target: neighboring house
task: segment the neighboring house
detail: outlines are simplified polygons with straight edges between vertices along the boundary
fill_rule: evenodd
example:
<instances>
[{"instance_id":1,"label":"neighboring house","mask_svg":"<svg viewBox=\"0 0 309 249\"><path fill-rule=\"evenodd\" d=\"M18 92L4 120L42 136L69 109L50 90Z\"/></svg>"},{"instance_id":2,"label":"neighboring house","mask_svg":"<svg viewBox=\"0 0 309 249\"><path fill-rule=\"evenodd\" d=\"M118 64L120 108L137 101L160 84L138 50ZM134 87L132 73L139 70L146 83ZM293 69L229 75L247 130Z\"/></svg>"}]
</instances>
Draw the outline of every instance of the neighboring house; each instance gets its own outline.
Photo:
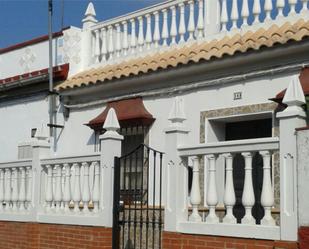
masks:
<instances>
[{"instance_id":1,"label":"neighboring house","mask_svg":"<svg viewBox=\"0 0 309 249\"><path fill-rule=\"evenodd\" d=\"M306 97L309 93L309 20L308 1L240 1L180 0L166 2L103 22L97 22L93 5L89 3L81 29L72 27L54 35L54 64L55 90L58 96L52 125L48 120L49 110L46 100L49 93L47 81L47 38L42 38L6 49L0 50L0 114L3 120L0 124L0 140L2 148L0 162L0 218L5 229L0 230L0 248L12 248L12 238L32 237L23 248L71 248L78 246L86 248L122 248L308 248L309 217L306 210L309 204L305 197L308 190L308 142Z\"/></svg>"}]
</instances>

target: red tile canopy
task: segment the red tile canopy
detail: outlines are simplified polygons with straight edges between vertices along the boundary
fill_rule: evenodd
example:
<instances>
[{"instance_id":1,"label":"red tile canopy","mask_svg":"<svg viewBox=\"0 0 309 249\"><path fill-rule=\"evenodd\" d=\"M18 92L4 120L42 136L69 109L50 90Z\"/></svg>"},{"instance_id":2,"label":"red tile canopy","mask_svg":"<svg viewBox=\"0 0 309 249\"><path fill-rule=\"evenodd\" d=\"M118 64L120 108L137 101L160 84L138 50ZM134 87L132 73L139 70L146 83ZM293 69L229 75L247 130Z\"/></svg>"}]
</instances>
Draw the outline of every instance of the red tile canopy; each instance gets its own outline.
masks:
<instances>
[{"instance_id":1,"label":"red tile canopy","mask_svg":"<svg viewBox=\"0 0 309 249\"><path fill-rule=\"evenodd\" d=\"M132 98L134 99L129 99L117 101L109 102L107 106L103 112L95 118L93 119L86 125L95 130L102 130L102 128L107 116L107 114L110 108L114 108L116 112L121 128L139 126L150 126L155 120L151 114L147 111L143 103L142 98Z\"/></svg>"}]
</instances>

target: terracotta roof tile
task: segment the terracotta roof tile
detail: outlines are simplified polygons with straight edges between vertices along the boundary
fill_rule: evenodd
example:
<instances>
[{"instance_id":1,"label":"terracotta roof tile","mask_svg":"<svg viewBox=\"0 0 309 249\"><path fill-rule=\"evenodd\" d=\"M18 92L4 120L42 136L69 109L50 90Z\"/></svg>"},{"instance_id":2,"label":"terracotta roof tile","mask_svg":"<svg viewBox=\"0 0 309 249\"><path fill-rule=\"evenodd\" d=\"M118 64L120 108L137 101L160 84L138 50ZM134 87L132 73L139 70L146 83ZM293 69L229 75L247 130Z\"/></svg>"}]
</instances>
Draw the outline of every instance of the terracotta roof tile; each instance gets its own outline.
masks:
<instances>
[{"instance_id":1,"label":"terracotta roof tile","mask_svg":"<svg viewBox=\"0 0 309 249\"><path fill-rule=\"evenodd\" d=\"M58 91L78 87L85 86L114 79L118 79L123 77L127 77L149 72L155 71L159 69L165 69L169 67L176 67L181 64L187 64L191 62L197 63L202 60L210 60L213 58L221 58L226 55L232 56L237 52L244 53L250 49L258 50L262 47L272 47L278 44L284 44L291 40L300 41L309 36L309 21L305 21L303 18L293 24L287 22L280 26L274 24L268 28L260 28L255 31L248 31L243 34L230 34L219 40L215 39L211 41L197 42L189 43L181 47L173 47L163 52L157 52L157 53L111 65L105 65L97 69L92 69L75 75L56 87Z\"/></svg>"}]
</instances>

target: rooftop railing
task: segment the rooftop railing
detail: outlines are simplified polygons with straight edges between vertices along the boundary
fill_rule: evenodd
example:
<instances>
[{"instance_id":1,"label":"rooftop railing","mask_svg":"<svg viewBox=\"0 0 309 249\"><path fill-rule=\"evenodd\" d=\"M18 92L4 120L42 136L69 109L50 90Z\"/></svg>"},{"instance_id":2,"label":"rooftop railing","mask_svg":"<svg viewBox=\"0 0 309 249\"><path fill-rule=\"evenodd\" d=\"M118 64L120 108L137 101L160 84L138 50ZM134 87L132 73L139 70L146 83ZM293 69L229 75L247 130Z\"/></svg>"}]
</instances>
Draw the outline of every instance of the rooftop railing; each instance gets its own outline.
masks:
<instances>
[{"instance_id":1,"label":"rooftop railing","mask_svg":"<svg viewBox=\"0 0 309 249\"><path fill-rule=\"evenodd\" d=\"M137 11L102 22L96 23L95 16L95 12L88 9L84 20L84 29L88 29L88 33L89 37L84 39L83 49L87 49L84 54L87 67L100 64L111 63L143 55L177 45L184 45L190 42L211 39L217 34L227 34L228 32L246 29L252 29L282 20L293 19L293 16L300 15L308 10L308 0L288 0L290 1L278 0L275 1L269 0L262 1L258 0L221 0L170 0ZM92 17L91 22L89 26L89 17Z\"/></svg>"}]
</instances>

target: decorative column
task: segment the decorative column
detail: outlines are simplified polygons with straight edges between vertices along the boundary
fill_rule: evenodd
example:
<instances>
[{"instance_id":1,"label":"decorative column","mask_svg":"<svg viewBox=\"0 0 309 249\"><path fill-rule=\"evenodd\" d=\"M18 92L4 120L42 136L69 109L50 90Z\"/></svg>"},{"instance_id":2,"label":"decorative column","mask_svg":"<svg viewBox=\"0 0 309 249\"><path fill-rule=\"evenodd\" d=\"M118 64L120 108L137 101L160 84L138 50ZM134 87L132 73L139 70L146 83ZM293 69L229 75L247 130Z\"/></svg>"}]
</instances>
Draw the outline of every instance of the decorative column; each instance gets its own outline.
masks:
<instances>
[{"instance_id":1,"label":"decorative column","mask_svg":"<svg viewBox=\"0 0 309 249\"><path fill-rule=\"evenodd\" d=\"M11 198L12 204L12 211L17 211L18 194L18 173L17 168L13 167L15 168L12 168L12 194Z\"/></svg>"},{"instance_id":2,"label":"decorative column","mask_svg":"<svg viewBox=\"0 0 309 249\"><path fill-rule=\"evenodd\" d=\"M26 185L26 209L29 210L31 209L32 205L32 168L30 167L26 167L26 180L27 178Z\"/></svg>"},{"instance_id":3,"label":"decorative column","mask_svg":"<svg viewBox=\"0 0 309 249\"><path fill-rule=\"evenodd\" d=\"M53 169L51 165L46 165L47 173L47 181L45 194L46 210L48 212L49 212L52 206L53 196L52 177L53 179Z\"/></svg>"},{"instance_id":4,"label":"decorative column","mask_svg":"<svg viewBox=\"0 0 309 249\"><path fill-rule=\"evenodd\" d=\"M241 223L244 224L252 224L252 225L256 224L255 218L252 215L252 209L255 203L255 199L253 186L252 175L252 153L250 152L246 152L242 153L243 158L244 156L245 162L245 176L243 192L242 197L242 203L245 209L245 216L241 219Z\"/></svg>"},{"instance_id":5,"label":"decorative column","mask_svg":"<svg viewBox=\"0 0 309 249\"><path fill-rule=\"evenodd\" d=\"M263 181L261 197L261 203L264 209L264 216L261 222L262 225L275 226L276 224L275 220L274 219L271 214L271 209L274 203L274 197L272 184L271 179L271 165L270 163L271 155L269 151L260 151L259 153L262 155L263 159Z\"/></svg>"},{"instance_id":6,"label":"decorative column","mask_svg":"<svg viewBox=\"0 0 309 249\"><path fill-rule=\"evenodd\" d=\"M6 168L5 171L5 187L4 200L6 204L5 207L5 211L8 211L10 208L11 202L10 204L11 200L11 170L8 168Z\"/></svg>"},{"instance_id":7,"label":"decorative column","mask_svg":"<svg viewBox=\"0 0 309 249\"><path fill-rule=\"evenodd\" d=\"M55 186L54 199L53 197L56 207L56 212L59 212L61 207L62 195L62 186L61 182L62 172L62 167L59 165L55 165L54 169L55 171Z\"/></svg>"},{"instance_id":8,"label":"decorative column","mask_svg":"<svg viewBox=\"0 0 309 249\"><path fill-rule=\"evenodd\" d=\"M297 235L298 225L298 211L297 196L297 145L295 128L306 127L306 114L301 106L306 103L303 91L298 76L294 76L291 81L288 87L282 102L288 106L284 111L277 113L277 118L279 118L280 136L280 218L281 240L288 240L297 241L298 237Z\"/></svg>"},{"instance_id":9,"label":"decorative column","mask_svg":"<svg viewBox=\"0 0 309 249\"><path fill-rule=\"evenodd\" d=\"M236 202L236 198L235 193L233 179L233 158L232 154L229 153L225 155L225 159L226 167L225 165L226 177L225 187L224 198L224 204L226 208L226 214L222 221L225 223L235 224L238 222L233 214L233 208Z\"/></svg>"},{"instance_id":10,"label":"decorative column","mask_svg":"<svg viewBox=\"0 0 309 249\"><path fill-rule=\"evenodd\" d=\"M100 192L100 166L99 162L93 162L94 168L94 178L92 200L94 208L93 210L95 213L99 211Z\"/></svg>"},{"instance_id":11,"label":"decorative column","mask_svg":"<svg viewBox=\"0 0 309 249\"><path fill-rule=\"evenodd\" d=\"M199 159L197 156L192 158L193 164L193 174L191 191L190 198L191 203L192 207L192 213L189 217L189 221L200 222L202 221L202 219L200 215L199 216L198 208L201 202L200 186L199 177Z\"/></svg>"},{"instance_id":12,"label":"decorative column","mask_svg":"<svg viewBox=\"0 0 309 249\"><path fill-rule=\"evenodd\" d=\"M63 165L65 172L64 190L63 193L64 211L67 212L69 212L70 211L69 206L71 199L71 186L70 182L71 174L71 169L69 164L67 163Z\"/></svg>"},{"instance_id":13,"label":"decorative column","mask_svg":"<svg viewBox=\"0 0 309 249\"><path fill-rule=\"evenodd\" d=\"M164 227L165 231L177 232L177 222L187 221L188 217L188 185L187 178L188 172L186 160L180 157L178 153L177 147L185 144L186 139L189 132L184 126L183 123L186 119L185 112L184 114L183 100L177 97L176 97L169 115L169 119L171 122L170 126L165 130L166 137L165 148L166 171L165 175L167 176L166 181L166 189L163 189L163 193L166 193L165 217L165 223Z\"/></svg>"},{"instance_id":14,"label":"decorative column","mask_svg":"<svg viewBox=\"0 0 309 249\"><path fill-rule=\"evenodd\" d=\"M72 198L72 199L74 203L74 210L72 211L76 212L76 213L80 211L79 209L79 205L81 200L81 194L80 171L80 165L78 163L74 163L76 164L73 164L74 170L75 170L74 187Z\"/></svg>"},{"instance_id":15,"label":"decorative column","mask_svg":"<svg viewBox=\"0 0 309 249\"><path fill-rule=\"evenodd\" d=\"M101 148L101 180L102 178L100 189L101 190L100 201L102 204L100 208L103 214L103 225L106 227L112 227L113 221L113 202L114 170L114 163L115 157L121 157L121 142L123 139L122 135L118 134L117 130L120 128L116 113L114 109L110 108L106 119L103 128L107 131L102 135L100 136Z\"/></svg>"},{"instance_id":16,"label":"decorative column","mask_svg":"<svg viewBox=\"0 0 309 249\"><path fill-rule=\"evenodd\" d=\"M206 218L206 222L210 224L211 224L219 223L219 218L216 214L216 207L218 203L218 199L216 185L216 155L212 154L206 156L208 160L209 165L208 170L208 184L206 201L209 208L209 213L207 217Z\"/></svg>"},{"instance_id":17,"label":"decorative column","mask_svg":"<svg viewBox=\"0 0 309 249\"><path fill-rule=\"evenodd\" d=\"M89 208L90 194L89 177L89 164L87 162L83 162L85 163L82 163L82 167L84 168L83 183L82 197L83 207L83 212L89 212Z\"/></svg>"},{"instance_id":18,"label":"decorative column","mask_svg":"<svg viewBox=\"0 0 309 249\"><path fill-rule=\"evenodd\" d=\"M83 70L87 69L89 65L93 62L92 59L92 39L93 35L91 29L91 27L97 23L95 10L93 4L90 2L85 13L84 18L82 21L83 26L82 31L82 39L81 62L82 66L81 70Z\"/></svg>"},{"instance_id":19,"label":"decorative column","mask_svg":"<svg viewBox=\"0 0 309 249\"><path fill-rule=\"evenodd\" d=\"M26 192L26 176L25 167L20 167L19 169L20 173L20 177L19 192L18 197L19 209L20 211L24 211L25 210Z\"/></svg>"}]
</instances>

